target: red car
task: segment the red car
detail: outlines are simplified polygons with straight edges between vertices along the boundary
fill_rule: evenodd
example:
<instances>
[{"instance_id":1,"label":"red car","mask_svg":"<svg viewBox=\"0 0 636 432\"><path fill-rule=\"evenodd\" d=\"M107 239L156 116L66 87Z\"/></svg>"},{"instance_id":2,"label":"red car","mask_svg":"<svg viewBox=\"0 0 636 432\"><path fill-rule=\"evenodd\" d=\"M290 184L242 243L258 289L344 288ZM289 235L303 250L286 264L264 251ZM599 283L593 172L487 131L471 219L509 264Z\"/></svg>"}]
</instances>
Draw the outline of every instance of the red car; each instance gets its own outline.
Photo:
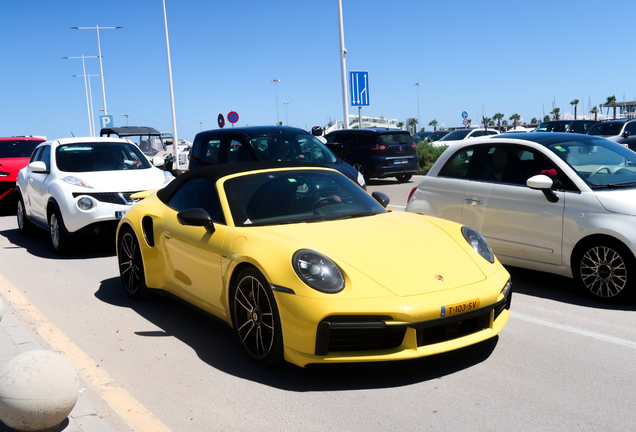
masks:
<instances>
[{"instance_id":1,"label":"red car","mask_svg":"<svg viewBox=\"0 0 636 432\"><path fill-rule=\"evenodd\" d=\"M9 138L0 138L0 203L4 203L13 201L13 193L16 183L17 175L19 170L27 166L29 162L31 155L35 147L46 140L38 137L11 137Z\"/></svg>"}]
</instances>

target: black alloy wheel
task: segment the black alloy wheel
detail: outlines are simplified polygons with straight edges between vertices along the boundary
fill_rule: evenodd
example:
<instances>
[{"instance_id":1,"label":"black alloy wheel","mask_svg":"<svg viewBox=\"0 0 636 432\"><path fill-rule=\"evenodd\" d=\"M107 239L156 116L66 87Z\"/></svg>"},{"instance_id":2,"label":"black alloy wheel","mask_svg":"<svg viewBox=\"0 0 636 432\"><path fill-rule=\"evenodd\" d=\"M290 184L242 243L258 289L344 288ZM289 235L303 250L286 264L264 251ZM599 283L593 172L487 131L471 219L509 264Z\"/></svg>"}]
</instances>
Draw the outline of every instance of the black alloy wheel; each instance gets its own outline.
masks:
<instances>
[{"instance_id":1,"label":"black alloy wheel","mask_svg":"<svg viewBox=\"0 0 636 432\"><path fill-rule=\"evenodd\" d=\"M148 290L146 286L143 262L139 243L135 235L130 229L126 229L120 237L118 248L118 259L121 281L128 296L136 300L145 298L148 294Z\"/></svg>"},{"instance_id":2,"label":"black alloy wheel","mask_svg":"<svg viewBox=\"0 0 636 432\"><path fill-rule=\"evenodd\" d=\"M262 366L273 366L282 362L284 357L283 351L282 328L274 296L269 284L261 273L253 268L248 268L240 272L236 282L231 299L232 315L234 327L245 351L253 362Z\"/></svg>"},{"instance_id":3,"label":"black alloy wheel","mask_svg":"<svg viewBox=\"0 0 636 432\"><path fill-rule=\"evenodd\" d=\"M576 259L574 271L576 279L585 288L587 293L597 300L608 302L621 302L633 297L635 289L634 275L636 260L629 250L623 245L616 241L607 240L588 245L581 250Z\"/></svg>"}]
</instances>

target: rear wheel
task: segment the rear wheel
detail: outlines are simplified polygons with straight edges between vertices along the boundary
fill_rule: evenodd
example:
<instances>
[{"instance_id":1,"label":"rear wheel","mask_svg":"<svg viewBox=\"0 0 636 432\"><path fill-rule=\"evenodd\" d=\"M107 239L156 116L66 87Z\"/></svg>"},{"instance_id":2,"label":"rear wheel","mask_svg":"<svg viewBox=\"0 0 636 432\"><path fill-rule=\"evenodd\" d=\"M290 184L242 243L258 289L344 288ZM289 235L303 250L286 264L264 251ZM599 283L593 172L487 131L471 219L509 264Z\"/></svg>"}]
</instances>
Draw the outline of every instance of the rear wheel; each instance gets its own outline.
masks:
<instances>
[{"instance_id":1,"label":"rear wheel","mask_svg":"<svg viewBox=\"0 0 636 432\"><path fill-rule=\"evenodd\" d=\"M148 292L145 281L145 277L143 261L138 240L131 230L126 229L120 237L118 248L118 259L120 275L122 283L129 297L138 300L147 296Z\"/></svg>"},{"instance_id":2,"label":"rear wheel","mask_svg":"<svg viewBox=\"0 0 636 432\"><path fill-rule=\"evenodd\" d=\"M633 297L636 290L636 270L635 266L636 260L630 251L620 242L608 239L604 239L586 245L578 250L575 258L573 271L576 279L585 289L587 293L597 300L608 302L621 302Z\"/></svg>"},{"instance_id":3,"label":"rear wheel","mask_svg":"<svg viewBox=\"0 0 636 432\"><path fill-rule=\"evenodd\" d=\"M409 181L412 177L412 175L408 174L400 174L396 176L396 178L398 182L403 183Z\"/></svg>"},{"instance_id":4,"label":"rear wheel","mask_svg":"<svg viewBox=\"0 0 636 432\"><path fill-rule=\"evenodd\" d=\"M49 214L49 230L52 246L55 252L59 254L62 254L68 251L70 242L69 234L65 227L60 211L54 205Z\"/></svg>"},{"instance_id":5,"label":"rear wheel","mask_svg":"<svg viewBox=\"0 0 636 432\"><path fill-rule=\"evenodd\" d=\"M24 235L29 234L35 230L35 226L26 216L26 212L23 200L20 194L19 196L18 194L16 214L19 232Z\"/></svg>"},{"instance_id":6,"label":"rear wheel","mask_svg":"<svg viewBox=\"0 0 636 432\"><path fill-rule=\"evenodd\" d=\"M271 366L281 363L284 357L283 350L282 328L275 299L269 284L261 273L252 267L241 271L237 279L231 300L234 328L245 351L253 362L263 366Z\"/></svg>"}]
</instances>

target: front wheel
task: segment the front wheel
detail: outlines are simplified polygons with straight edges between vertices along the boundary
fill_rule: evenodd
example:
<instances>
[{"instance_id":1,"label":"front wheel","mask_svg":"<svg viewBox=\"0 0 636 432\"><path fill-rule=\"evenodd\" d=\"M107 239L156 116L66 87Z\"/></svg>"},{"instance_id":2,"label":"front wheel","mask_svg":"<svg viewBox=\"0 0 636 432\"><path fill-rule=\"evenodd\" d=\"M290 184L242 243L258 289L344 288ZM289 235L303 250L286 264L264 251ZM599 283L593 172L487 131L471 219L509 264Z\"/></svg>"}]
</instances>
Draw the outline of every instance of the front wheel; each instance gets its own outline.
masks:
<instances>
[{"instance_id":1,"label":"front wheel","mask_svg":"<svg viewBox=\"0 0 636 432\"><path fill-rule=\"evenodd\" d=\"M621 302L633 297L636 290L635 271L636 260L630 251L623 245L616 241L604 240L581 248L575 258L573 271L576 279L585 289L587 293L597 300L608 302Z\"/></svg>"},{"instance_id":2,"label":"front wheel","mask_svg":"<svg viewBox=\"0 0 636 432\"><path fill-rule=\"evenodd\" d=\"M269 284L261 273L254 268L244 269L239 275L231 298L233 325L245 351L253 362L262 366L273 366L282 362L283 358L283 347L282 328L275 299Z\"/></svg>"},{"instance_id":3,"label":"front wheel","mask_svg":"<svg viewBox=\"0 0 636 432\"><path fill-rule=\"evenodd\" d=\"M69 234L65 227L61 212L57 208L53 208L49 215L49 231L52 246L56 254L63 254L68 251L70 242Z\"/></svg>"},{"instance_id":4,"label":"front wheel","mask_svg":"<svg viewBox=\"0 0 636 432\"><path fill-rule=\"evenodd\" d=\"M148 293L145 281L144 265L139 243L134 233L126 229L120 238L118 248L118 259L121 281L128 296L136 300L142 299L146 297Z\"/></svg>"}]
</instances>

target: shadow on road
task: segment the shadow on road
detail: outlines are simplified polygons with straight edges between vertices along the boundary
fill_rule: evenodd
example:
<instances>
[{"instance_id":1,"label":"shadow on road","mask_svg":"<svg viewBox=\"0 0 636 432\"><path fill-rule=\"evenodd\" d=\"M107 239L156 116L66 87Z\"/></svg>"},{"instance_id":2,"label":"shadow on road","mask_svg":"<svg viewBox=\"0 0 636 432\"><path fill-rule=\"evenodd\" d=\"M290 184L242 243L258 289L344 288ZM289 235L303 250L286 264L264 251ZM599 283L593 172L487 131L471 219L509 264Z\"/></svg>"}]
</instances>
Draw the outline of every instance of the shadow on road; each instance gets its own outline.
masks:
<instances>
[{"instance_id":1,"label":"shadow on road","mask_svg":"<svg viewBox=\"0 0 636 432\"><path fill-rule=\"evenodd\" d=\"M154 295L144 301L134 301L127 296L118 278L103 280L95 295L98 299L112 305L131 309L163 330L150 332L136 332L141 337L175 337L193 349L202 361L215 368L229 374L276 388L298 392L352 390L399 387L440 378L471 367L488 359L498 343L497 337L473 346L456 351L414 360L378 363L362 363L347 365L323 365L304 369L287 363L275 368L262 368L251 363L243 352L240 343L229 326L204 313L194 313L192 308L170 296Z\"/></svg>"},{"instance_id":2,"label":"shadow on road","mask_svg":"<svg viewBox=\"0 0 636 432\"><path fill-rule=\"evenodd\" d=\"M636 303L632 302L625 304L613 304L601 302L588 297L583 288L579 286L573 279L557 275L513 267L506 267L510 274L512 279L514 292L532 296L585 307L602 309L636 311ZM513 311L514 309L514 298L513 300Z\"/></svg>"}]
</instances>

